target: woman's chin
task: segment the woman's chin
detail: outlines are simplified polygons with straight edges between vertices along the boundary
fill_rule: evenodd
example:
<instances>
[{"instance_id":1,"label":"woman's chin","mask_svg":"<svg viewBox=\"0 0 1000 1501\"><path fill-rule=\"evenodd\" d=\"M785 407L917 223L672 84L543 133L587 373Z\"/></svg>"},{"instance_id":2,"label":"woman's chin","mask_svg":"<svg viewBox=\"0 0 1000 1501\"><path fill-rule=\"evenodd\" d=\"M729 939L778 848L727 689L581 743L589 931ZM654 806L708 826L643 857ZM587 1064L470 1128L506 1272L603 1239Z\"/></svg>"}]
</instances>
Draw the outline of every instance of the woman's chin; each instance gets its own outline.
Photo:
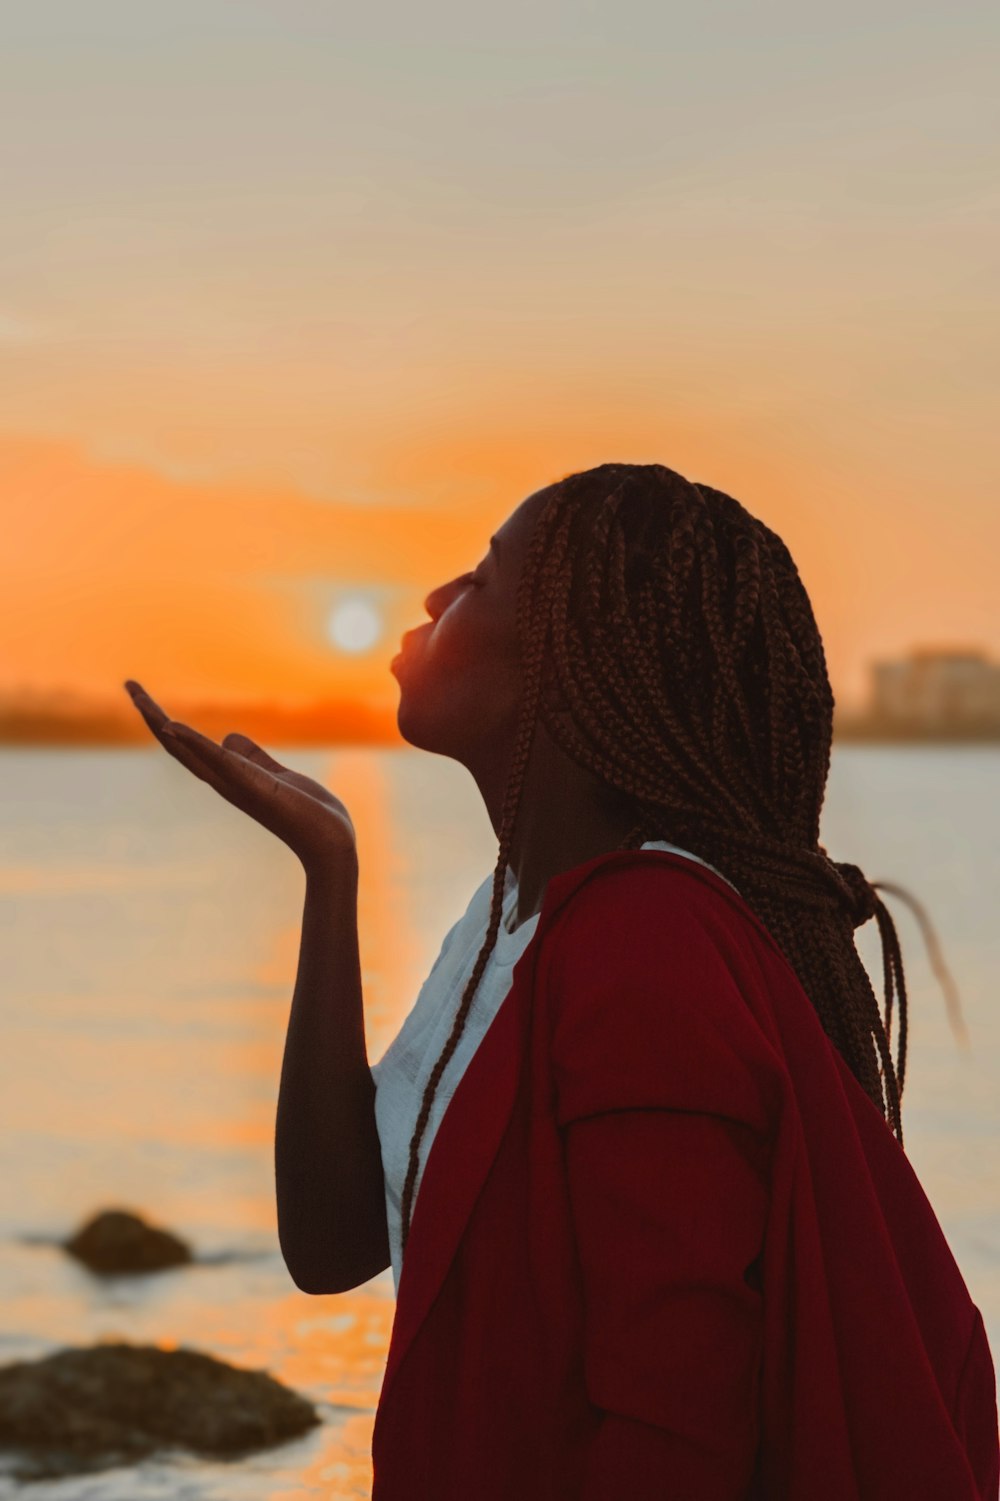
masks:
<instances>
[{"instance_id":1,"label":"woman's chin","mask_svg":"<svg viewBox=\"0 0 1000 1501\"><path fill-rule=\"evenodd\" d=\"M421 704L414 694L402 691L396 712L396 721L399 734L413 747L433 754L455 756L454 735L449 736L440 722L436 724L421 712Z\"/></svg>"},{"instance_id":2,"label":"woman's chin","mask_svg":"<svg viewBox=\"0 0 1000 1501\"><path fill-rule=\"evenodd\" d=\"M422 748L422 739L419 731L418 716L414 711L412 700L408 700L406 691L401 688L400 696L396 711L396 721L399 732L406 741L417 748Z\"/></svg>"}]
</instances>

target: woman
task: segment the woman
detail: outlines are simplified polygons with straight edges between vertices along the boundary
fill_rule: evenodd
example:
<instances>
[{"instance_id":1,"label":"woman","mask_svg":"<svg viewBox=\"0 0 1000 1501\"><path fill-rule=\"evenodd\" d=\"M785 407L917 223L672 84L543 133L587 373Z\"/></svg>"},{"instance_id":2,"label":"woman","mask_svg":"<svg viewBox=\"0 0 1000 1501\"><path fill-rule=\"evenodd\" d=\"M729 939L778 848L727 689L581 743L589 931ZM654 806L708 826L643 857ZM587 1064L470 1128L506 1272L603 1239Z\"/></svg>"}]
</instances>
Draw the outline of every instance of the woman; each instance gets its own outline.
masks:
<instances>
[{"instance_id":1,"label":"woman","mask_svg":"<svg viewBox=\"0 0 1000 1501\"><path fill-rule=\"evenodd\" d=\"M995 1501L1000 1473L995 1374L982 1320L902 1148L906 999L898 943L888 911L857 866L832 862L817 839L830 753L833 701L814 613L786 546L736 501L659 465L602 464L529 495L499 529L480 565L427 597L430 624L409 635L393 667L400 683L399 730L412 745L459 760L475 777L499 841L497 866L452 929L401 1033L373 1070L365 1052L356 931L357 857L349 813L333 795L234 734L219 746L167 718L139 689L135 700L154 733L186 765L298 853L307 874L301 954L279 1092L276 1144L279 1238L294 1281L309 1292L345 1291L392 1264L399 1297L373 1440L375 1501L619 1501ZM876 916L885 954L886 1024L852 940L855 927ZM889 1051L894 983L901 999L898 1064Z\"/></svg>"}]
</instances>

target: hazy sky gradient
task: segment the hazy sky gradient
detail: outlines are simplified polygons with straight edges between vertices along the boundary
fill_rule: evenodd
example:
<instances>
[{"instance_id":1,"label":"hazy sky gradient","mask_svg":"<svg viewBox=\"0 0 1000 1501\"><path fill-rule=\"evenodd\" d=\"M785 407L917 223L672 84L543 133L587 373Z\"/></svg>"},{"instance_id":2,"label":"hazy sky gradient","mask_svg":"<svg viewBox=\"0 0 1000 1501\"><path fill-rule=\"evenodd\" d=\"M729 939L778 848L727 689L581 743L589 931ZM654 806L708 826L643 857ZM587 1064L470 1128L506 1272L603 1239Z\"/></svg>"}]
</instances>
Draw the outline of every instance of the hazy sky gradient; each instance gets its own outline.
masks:
<instances>
[{"instance_id":1,"label":"hazy sky gradient","mask_svg":"<svg viewBox=\"0 0 1000 1501\"><path fill-rule=\"evenodd\" d=\"M387 663L433 585L478 563L491 530L526 493L567 472L609 459L661 462L735 495L785 537L814 599L838 696L857 695L868 657L938 642L1000 649L997 417L998 13L994 6L706 4L674 12L648 4L384 5L360 9L316 3L4 3L1 102L5 217L0 264L0 480L6 542L0 568L4 639L0 684L61 682L107 692L131 674L157 692L284 693L293 699L354 685L394 698ZM322 624L342 585L370 586L387 636L356 662L332 651Z\"/></svg>"}]
</instances>

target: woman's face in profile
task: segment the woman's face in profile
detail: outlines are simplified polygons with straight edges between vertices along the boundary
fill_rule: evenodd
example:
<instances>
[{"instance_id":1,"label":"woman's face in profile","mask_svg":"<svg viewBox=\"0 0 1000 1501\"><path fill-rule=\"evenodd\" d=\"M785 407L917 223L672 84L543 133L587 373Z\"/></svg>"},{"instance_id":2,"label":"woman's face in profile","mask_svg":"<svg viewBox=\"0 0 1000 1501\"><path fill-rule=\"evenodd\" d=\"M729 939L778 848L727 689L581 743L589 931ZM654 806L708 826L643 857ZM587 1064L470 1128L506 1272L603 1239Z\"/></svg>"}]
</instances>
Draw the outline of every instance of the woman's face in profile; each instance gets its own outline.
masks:
<instances>
[{"instance_id":1,"label":"woman's face in profile","mask_svg":"<svg viewBox=\"0 0 1000 1501\"><path fill-rule=\"evenodd\" d=\"M431 622L405 634L401 651L391 667L401 689L396 721L403 737L414 746L453 757L472 768L506 744L514 730L521 689L521 673L516 624L517 589L523 560L536 521L547 497L547 491L538 491L523 501L494 533L475 568L433 589L423 602Z\"/></svg>"}]
</instances>

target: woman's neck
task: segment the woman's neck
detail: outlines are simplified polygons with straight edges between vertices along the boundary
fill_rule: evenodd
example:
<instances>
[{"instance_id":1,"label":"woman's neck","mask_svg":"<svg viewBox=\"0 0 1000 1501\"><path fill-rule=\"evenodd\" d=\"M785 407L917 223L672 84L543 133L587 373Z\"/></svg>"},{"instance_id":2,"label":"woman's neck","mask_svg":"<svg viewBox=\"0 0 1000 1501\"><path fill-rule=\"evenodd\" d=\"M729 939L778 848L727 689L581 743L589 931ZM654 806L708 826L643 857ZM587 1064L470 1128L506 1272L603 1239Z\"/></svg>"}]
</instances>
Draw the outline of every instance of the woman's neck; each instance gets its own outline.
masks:
<instances>
[{"instance_id":1,"label":"woman's neck","mask_svg":"<svg viewBox=\"0 0 1000 1501\"><path fill-rule=\"evenodd\" d=\"M633 815L610 812L597 795L593 775L573 763L547 737L537 758L530 759L508 860L517 882L518 898L514 922L516 927L540 911L549 879L599 856L619 848L635 822ZM537 734L532 749L539 744Z\"/></svg>"}]
</instances>

